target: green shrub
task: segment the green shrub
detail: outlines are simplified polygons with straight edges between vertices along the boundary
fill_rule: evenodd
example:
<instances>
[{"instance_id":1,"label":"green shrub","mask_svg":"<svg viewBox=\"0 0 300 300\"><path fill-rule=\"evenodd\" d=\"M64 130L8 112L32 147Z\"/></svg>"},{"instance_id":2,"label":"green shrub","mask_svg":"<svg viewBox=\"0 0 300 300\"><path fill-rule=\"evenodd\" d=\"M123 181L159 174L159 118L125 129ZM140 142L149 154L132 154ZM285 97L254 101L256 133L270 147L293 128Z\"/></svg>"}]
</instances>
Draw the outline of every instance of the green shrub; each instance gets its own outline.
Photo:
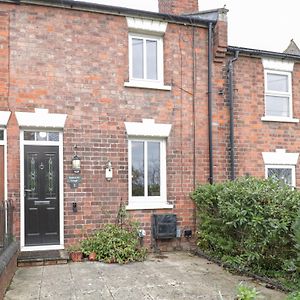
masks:
<instances>
[{"instance_id":1,"label":"green shrub","mask_svg":"<svg viewBox=\"0 0 300 300\"><path fill-rule=\"evenodd\" d=\"M96 231L93 235L82 241L81 246L82 244L83 253L87 255L91 252L95 252L98 260L103 261L109 263L119 263L121 264L134 261L141 261L145 259L146 253L145 248L139 246L139 243L137 227L134 223L129 223L121 226L118 224L113 224L105 226L103 229Z\"/></svg>"},{"instance_id":2,"label":"green shrub","mask_svg":"<svg viewBox=\"0 0 300 300\"><path fill-rule=\"evenodd\" d=\"M237 290L237 294L236 299L239 300L255 300L259 294L259 292L255 289L257 288L248 287L250 286L244 285L242 282L238 285Z\"/></svg>"},{"instance_id":3,"label":"green shrub","mask_svg":"<svg viewBox=\"0 0 300 300\"><path fill-rule=\"evenodd\" d=\"M219 184L199 186L191 196L196 202L198 213L198 246L205 252L233 266L253 271L259 274L276 277L288 273L286 269L292 266L292 262L297 258L297 252L295 246L295 237L292 227L296 220L300 202L300 193L278 181L271 179L262 180L250 177L246 177L237 180ZM288 271L295 272L295 268Z\"/></svg>"},{"instance_id":4,"label":"green shrub","mask_svg":"<svg viewBox=\"0 0 300 300\"><path fill-rule=\"evenodd\" d=\"M296 292L289 294L287 298L284 299L287 300L300 300L300 291Z\"/></svg>"},{"instance_id":5,"label":"green shrub","mask_svg":"<svg viewBox=\"0 0 300 300\"><path fill-rule=\"evenodd\" d=\"M297 260L298 265L300 268L300 211L299 213L294 224L293 225L293 229L295 245L296 250L298 255Z\"/></svg>"}]
</instances>

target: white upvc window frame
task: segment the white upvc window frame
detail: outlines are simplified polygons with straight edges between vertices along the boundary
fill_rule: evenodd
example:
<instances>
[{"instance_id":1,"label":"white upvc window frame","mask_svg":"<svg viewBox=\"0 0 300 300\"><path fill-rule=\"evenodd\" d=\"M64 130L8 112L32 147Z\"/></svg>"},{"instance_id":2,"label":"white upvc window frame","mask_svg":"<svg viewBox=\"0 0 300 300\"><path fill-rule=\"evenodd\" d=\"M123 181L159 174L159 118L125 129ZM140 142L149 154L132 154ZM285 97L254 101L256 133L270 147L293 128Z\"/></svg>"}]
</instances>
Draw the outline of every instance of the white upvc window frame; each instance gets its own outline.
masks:
<instances>
[{"instance_id":1,"label":"white upvc window frame","mask_svg":"<svg viewBox=\"0 0 300 300\"><path fill-rule=\"evenodd\" d=\"M291 170L292 178L291 187L294 188L296 187L296 177L295 166L293 165L273 165L267 164L269 165L265 165L265 178L269 178L268 174L268 170L271 169L289 169Z\"/></svg>"},{"instance_id":2,"label":"white upvc window frame","mask_svg":"<svg viewBox=\"0 0 300 300\"><path fill-rule=\"evenodd\" d=\"M265 178L268 178L268 169L272 168L283 169L291 169L292 171L292 188L296 187L296 167L299 156L299 153L287 153L285 149L276 149L276 151L274 152L262 152L262 155L265 166Z\"/></svg>"},{"instance_id":3,"label":"white upvc window frame","mask_svg":"<svg viewBox=\"0 0 300 300\"><path fill-rule=\"evenodd\" d=\"M167 27L167 22L144 18L134 17L126 17L129 32L128 35L128 44L129 80L128 82L124 82L125 87L141 88L161 90L170 91L172 86L164 85L164 47L163 43L164 35L166 31ZM144 78L134 78L133 75L132 47L132 39L134 38L143 39L144 59ZM145 75L147 72L146 67L145 40L157 40L157 80L147 79Z\"/></svg>"},{"instance_id":4,"label":"white upvc window frame","mask_svg":"<svg viewBox=\"0 0 300 300\"><path fill-rule=\"evenodd\" d=\"M139 207L145 209L170 207L167 204L167 193L166 189L167 185L166 174L166 140L157 138L130 138L128 141L128 179L129 203L129 207L135 208L135 209ZM147 149L147 142L160 142L160 196L148 196L148 167L147 160L148 162ZM144 142L144 196L132 196L132 142Z\"/></svg>"},{"instance_id":5,"label":"white upvc window frame","mask_svg":"<svg viewBox=\"0 0 300 300\"><path fill-rule=\"evenodd\" d=\"M172 125L170 124L165 124L155 123L155 119L142 119L142 122L125 122L126 131L128 136L128 204L126 208L127 210L152 209L169 209L173 208L173 205L168 203L167 198L167 156L166 152L167 144L167 139L170 133ZM131 143L134 141L156 141L160 142L160 196L132 196L132 148ZM145 167L144 172L144 182L146 182L146 177L148 173ZM146 148L144 146L144 161L148 161L145 155ZM145 190L147 187L145 183Z\"/></svg>"},{"instance_id":6,"label":"white upvc window frame","mask_svg":"<svg viewBox=\"0 0 300 300\"><path fill-rule=\"evenodd\" d=\"M292 79L291 72L286 72L266 69L264 72L265 84L265 116L268 117L276 118L281 119L292 119L293 115L292 94ZM289 116L281 116L267 115L267 98L268 96L289 98L288 99L288 104L289 108L288 113ZM284 76L287 78L288 82L287 81L288 90L287 92L283 92L271 90L268 89L268 75L279 75Z\"/></svg>"},{"instance_id":7,"label":"white upvc window frame","mask_svg":"<svg viewBox=\"0 0 300 300\"><path fill-rule=\"evenodd\" d=\"M161 36L150 35L134 33L129 33L128 39L129 51L129 82L124 84L126 86L139 87L159 89L163 89L167 90L171 88L164 85L164 68L163 45L163 37ZM155 41L157 44L157 79L147 79L147 63L146 42L147 40L151 41ZM132 57L133 53L133 39L139 39L143 40L143 78L137 78L133 76L133 61Z\"/></svg>"},{"instance_id":8,"label":"white upvc window frame","mask_svg":"<svg viewBox=\"0 0 300 300\"><path fill-rule=\"evenodd\" d=\"M294 63L293 61L284 61L276 59L266 58L262 58L262 62L264 69L264 101L265 107L264 116L260 119L263 121L279 122L292 123L298 123L299 119L293 117L293 98L292 79L292 75L293 71ZM267 115L266 110L267 100L267 96L284 97L289 98L289 117L283 116L279 116ZM288 92L282 92L278 91L268 90L268 74L271 74L288 76Z\"/></svg>"}]
</instances>

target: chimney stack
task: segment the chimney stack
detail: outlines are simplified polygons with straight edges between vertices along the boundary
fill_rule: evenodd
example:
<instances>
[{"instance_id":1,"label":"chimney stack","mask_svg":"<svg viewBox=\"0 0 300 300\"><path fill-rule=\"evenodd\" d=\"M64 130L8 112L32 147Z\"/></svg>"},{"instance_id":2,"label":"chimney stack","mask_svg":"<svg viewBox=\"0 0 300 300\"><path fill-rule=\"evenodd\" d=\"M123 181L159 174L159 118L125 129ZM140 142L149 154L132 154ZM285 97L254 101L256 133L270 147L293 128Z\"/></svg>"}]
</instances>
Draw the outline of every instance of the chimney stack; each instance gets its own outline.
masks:
<instances>
[{"instance_id":1,"label":"chimney stack","mask_svg":"<svg viewBox=\"0 0 300 300\"><path fill-rule=\"evenodd\" d=\"M159 12L161 13L177 15L193 13L198 12L198 0L158 0L159 6Z\"/></svg>"}]
</instances>

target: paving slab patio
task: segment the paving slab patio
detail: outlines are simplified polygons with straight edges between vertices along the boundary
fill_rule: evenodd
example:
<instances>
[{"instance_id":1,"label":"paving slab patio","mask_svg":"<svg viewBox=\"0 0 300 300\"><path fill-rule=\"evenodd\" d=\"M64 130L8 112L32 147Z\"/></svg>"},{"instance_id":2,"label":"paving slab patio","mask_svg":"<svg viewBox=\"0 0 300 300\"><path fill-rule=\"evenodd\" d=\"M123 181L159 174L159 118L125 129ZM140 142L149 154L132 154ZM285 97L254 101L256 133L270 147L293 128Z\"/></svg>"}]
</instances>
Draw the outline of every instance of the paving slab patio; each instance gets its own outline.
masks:
<instances>
[{"instance_id":1,"label":"paving slab patio","mask_svg":"<svg viewBox=\"0 0 300 300\"><path fill-rule=\"evenodd\" d=\"M6 294L5 300L52 299L58 300L73 299L136 300L166 300L219 299L229 300L234 299L235 287L242 281L251 286L255 286L266 300L281 300L285 298L285 294L275 290L268 289L261 283L255 282L251 278L233 275L220 267L202 258L182 252L168 253L161 256L150 255L145 262L122 265L93 262L71 263L63 265L56 265L20 268L18 269Z\"/></svg>"}]
</instances>

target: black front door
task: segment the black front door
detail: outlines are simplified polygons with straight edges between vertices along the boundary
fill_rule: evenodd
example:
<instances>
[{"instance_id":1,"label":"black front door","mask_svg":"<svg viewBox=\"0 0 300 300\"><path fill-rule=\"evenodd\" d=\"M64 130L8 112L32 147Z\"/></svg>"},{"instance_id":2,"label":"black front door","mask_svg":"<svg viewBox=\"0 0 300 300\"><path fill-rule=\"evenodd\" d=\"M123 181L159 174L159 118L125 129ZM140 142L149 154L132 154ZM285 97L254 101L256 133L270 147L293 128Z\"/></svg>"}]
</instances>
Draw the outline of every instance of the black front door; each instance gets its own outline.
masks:
<instances>
[{"instance_id":1,"label":"black front door","mask_svg":"<svg viewBox=\"0 0 300 300\"><path fill-rule=\"evenodd\" d=\"M24 146L24 178L25 214L25 246L50 245L59 245L59 239L59 146Z\"/></svg>"}]
</instances>

